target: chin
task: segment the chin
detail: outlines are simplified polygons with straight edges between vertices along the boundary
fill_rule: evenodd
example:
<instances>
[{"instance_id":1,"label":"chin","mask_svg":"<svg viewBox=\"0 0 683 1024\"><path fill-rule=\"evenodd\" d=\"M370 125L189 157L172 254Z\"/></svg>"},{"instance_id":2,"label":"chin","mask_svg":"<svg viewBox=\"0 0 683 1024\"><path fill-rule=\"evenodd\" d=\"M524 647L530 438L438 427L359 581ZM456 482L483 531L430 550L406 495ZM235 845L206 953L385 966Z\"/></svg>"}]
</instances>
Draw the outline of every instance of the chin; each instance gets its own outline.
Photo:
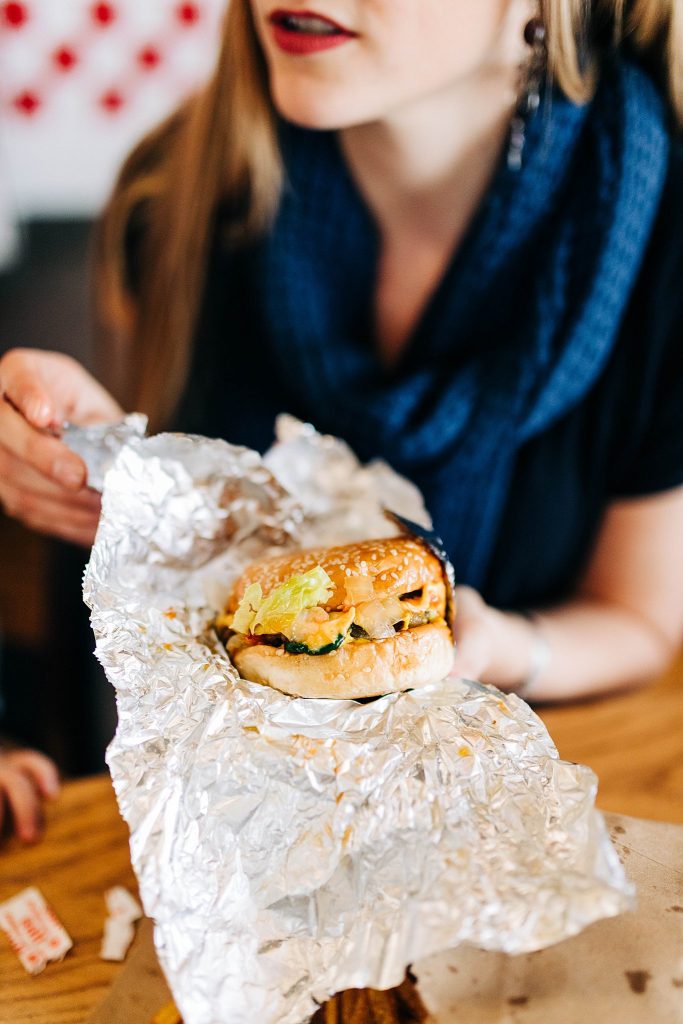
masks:
<instances>
[{"instance_id":1,"label":"chin","mask_svg":"<svg viewBox=\"0 0 683 1024\"><path fill-rule=\"evenodd\" d=\"M368 108L366 103L355 102L356 98L350 97L347 90L335 89L311 82L300 84L284 83L276 80L271 83L272 98L276 109L283 118L301 127L316 130L338 130L373 120L378 116Z\"/></svg>"}]
</instances>

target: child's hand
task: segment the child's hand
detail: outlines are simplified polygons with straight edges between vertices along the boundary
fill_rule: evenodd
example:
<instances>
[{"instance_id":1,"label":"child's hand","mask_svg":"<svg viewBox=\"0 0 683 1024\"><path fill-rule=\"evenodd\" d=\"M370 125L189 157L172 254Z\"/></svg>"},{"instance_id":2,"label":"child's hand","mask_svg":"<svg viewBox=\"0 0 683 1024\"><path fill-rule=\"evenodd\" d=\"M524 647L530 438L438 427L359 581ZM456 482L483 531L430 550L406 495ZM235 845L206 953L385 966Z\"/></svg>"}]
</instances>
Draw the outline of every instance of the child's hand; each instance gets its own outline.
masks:
<instances>
[{"instance_id":1,"label":"child's hand","mask_svg":"<svg viewBox=\"0 0 683 1024\"><path fill-rule=\"evenodd\" d=\"M42 831L42 799L56 797L59 792L59 782L57 769L53 762L44 755L32 750L0 751L0 831L9 811L18 837L22 842L29 843L34 842L40 838Z\"/></svg>"}]
</instances>

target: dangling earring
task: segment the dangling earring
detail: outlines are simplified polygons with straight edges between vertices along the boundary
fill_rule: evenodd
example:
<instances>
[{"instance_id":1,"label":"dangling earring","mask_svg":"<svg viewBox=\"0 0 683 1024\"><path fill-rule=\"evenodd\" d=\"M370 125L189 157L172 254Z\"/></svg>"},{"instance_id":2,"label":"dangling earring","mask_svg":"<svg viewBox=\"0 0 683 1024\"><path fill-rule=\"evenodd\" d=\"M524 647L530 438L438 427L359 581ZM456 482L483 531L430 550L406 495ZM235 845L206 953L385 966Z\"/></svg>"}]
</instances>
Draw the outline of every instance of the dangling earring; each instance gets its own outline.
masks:
<instances>
[{"instance_id":1,"label":"dangling earring","mask_svg":"<svg viewBox=\"0 0 683 1024\"><path fill-rule=\"evenodd\" d=\"M523 155L526 139L527 119L536 112L540 104L540 95L547 64L546 33L545 25L540 17L534 17L526 24L523 38L532 51L525 69L524 86L511 123L507 160L508 166L512 171L521 171L523 164Z\"/></svg>"}]
</instances>

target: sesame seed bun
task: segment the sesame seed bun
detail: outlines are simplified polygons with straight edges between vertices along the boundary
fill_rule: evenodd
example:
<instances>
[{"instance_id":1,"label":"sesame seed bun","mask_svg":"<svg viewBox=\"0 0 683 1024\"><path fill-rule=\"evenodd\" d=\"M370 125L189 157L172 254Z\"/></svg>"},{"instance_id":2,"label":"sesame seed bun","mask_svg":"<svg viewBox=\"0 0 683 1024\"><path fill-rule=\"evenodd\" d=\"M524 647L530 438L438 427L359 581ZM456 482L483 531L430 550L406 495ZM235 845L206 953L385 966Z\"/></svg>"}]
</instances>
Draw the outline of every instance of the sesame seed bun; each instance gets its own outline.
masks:
<instances>
[{"instance_id":1,"label":"sesame seed bun","mask_svg":"<svg viewBox=\"0 0 683 1024\"><path fill-rule=\"evenodd\" d=\"M291 578L321 565L332 581L333 591L323 607L326 612L344 612L355 607L356 622L364 622L362 610L378 604L387 599L401 600L405 621L395 634L372 640L373 632L350 636L336 649L326 654L288 653L282 645L275 646L251 636L233 635L228 642L228 651L240 675L248 680L269 685L285 693L303 697L358 699L419 687L443 679L452 667L454 656L453 636L444 619L446 611L446 589L443 566L427 545L415 537L400 537L365 541L337 547L302 550L252 564L235 583L226 611L233 614L250 584L259 583L264 597Z\"/></svg>"},{"instance_id":2,"label":"sesame seed bun","mask_svg":"<svg viewBox=\"0 0 683 1024\"><path fill-rule=\"evenodd\" d=\"M308 698L362 699L424 686L445 678L452 668L454 657L453 641L449 628L441 621L405 630L388 639L349 643L328 654L317 656L287 654L283 649L263 645L231 644L231 657L241 677L250 681L271 686L287 694Z\"/></svg>"},{"instance_id":3,"label":"sesame seed bun","mask_svg":"<svg viewBox=\"0 0 683 1024\"><path fill-rule=\"evenodd\" d=\"M234 612L249 585L258 581L265 598L272 590L292 577L321 565L332 581L334 590L326 604L322 605L327 611L350 608L344 586L349 576L365 576L372 580L376 598L380 599L412 592L424 587L430 587L430 606L442 616L445 612L446 595L442 566L434 554L420 541L411 537L395 537L361 542L330 548L305 549L252 564L236 582L229 599L227 611Z\"/></svg>"}]
</instances>

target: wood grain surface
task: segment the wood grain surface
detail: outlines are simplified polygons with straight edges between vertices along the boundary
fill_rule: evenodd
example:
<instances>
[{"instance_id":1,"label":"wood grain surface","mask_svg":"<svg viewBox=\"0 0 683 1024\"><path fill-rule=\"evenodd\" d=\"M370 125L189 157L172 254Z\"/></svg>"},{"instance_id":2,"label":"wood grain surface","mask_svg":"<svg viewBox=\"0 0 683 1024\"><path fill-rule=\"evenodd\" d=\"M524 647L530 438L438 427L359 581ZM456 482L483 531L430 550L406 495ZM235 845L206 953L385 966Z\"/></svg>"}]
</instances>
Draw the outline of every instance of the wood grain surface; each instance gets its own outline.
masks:
<instances>
[{"instance_id":1,"label":"wood grain surface","mask_svg":"<svg viewBox=\"0 0 683 1024\"><path fill-rule=\"evenodd\" d=\"M137 890L130 866L126 827L119 817L111 784L106 776L67 784L58 802L47 809L47 832L44 842L26 849L13 840L0 849L0 902L30 885L38 885L75 942L74 947L62 963L49 965L41 975L28 977L4 937L0 935L0 1024L82 1024L107 995L122 966L101 961L98 957L105 911L103 893L115 883ZM683 659L665 677L646 688L627 695L560 708L539 709L564 759L590 764L600 779L598 806L632 816L683 823Z\"/></svg>"},{"instance_id":2,"label":"wood grain surface","mask_svg":"<svg viewBox=\"0 0 683 1024\"><path fill-rule=\"evenodd\" d=\"M104 997L121 968L120 964L108 963L98 959L105 915L104 892L113 885L122 884L137 894L137 887L130 863L127 828L119 815L109 777L99 777L67 784L59 800L47 809L46 840L32 847L22 847L14 840L0 849L0 903L30 885L37 885L74 941L74 947L62 962L49 964L42 974L32 977L26 974L4 935L0 933L0 1024L83 1024L90 1012Z\"/></svg>"},{"instance_id":3,"label":"wood grain surface","mask_svg":"<svg viewBox=\"0 0 683 1024\"><path fill-rule=\"evenodd\" d=\"M559 707L536 709L556 744L562 758L587 765L596 772L599 782L597 806L602 809L635 817L683 824L683 655L663 677L631 693Z\"/></svg>"}]
</instances>

